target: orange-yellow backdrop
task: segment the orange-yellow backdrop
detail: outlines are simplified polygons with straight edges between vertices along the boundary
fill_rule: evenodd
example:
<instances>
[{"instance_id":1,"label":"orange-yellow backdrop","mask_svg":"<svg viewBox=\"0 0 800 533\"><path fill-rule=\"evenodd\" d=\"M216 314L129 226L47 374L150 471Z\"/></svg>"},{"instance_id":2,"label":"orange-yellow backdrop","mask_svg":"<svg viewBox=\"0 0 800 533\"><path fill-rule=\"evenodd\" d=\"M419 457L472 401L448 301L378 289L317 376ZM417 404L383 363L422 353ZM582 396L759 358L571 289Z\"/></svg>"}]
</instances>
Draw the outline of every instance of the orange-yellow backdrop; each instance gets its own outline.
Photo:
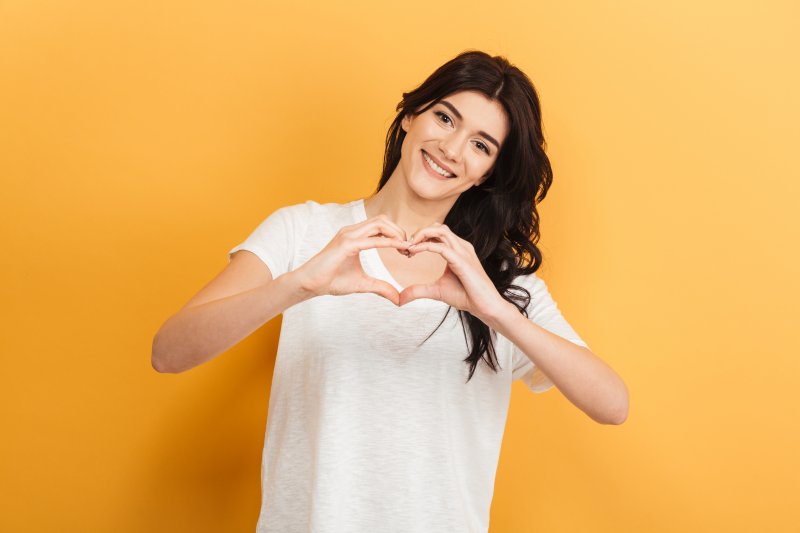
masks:
<instances>
[{"instance_id":1,"label":"orange-yellow backdrop","mask_svg":"<svg viewBox=\"0 0 800 533\"><path fill-rule=\"evenodd\" d=\"M377 183L385 134L401 92L415 87L436 67L468 47L504 55L530 75L539 91L555 182L541 209L545 265L541 271L566 317L594 350L624 378L631 392L630 417L621 427L596 424L554 390L537 396L515 382L492 508L492 532L798 532L798 312L798 122L798 3L787 1L737 2L492 2L310 3L296 7L287 2L35 2L6 0L0 4L0 144L3 332L0 530L86 532L253 531L259 507L260 457L280 316L215 360L182 374L159 374L150 367L151 340L160 324L227 263L226 253L276 207L305 200L344 201L368 195Z\"/></svg>"}]
</instances>

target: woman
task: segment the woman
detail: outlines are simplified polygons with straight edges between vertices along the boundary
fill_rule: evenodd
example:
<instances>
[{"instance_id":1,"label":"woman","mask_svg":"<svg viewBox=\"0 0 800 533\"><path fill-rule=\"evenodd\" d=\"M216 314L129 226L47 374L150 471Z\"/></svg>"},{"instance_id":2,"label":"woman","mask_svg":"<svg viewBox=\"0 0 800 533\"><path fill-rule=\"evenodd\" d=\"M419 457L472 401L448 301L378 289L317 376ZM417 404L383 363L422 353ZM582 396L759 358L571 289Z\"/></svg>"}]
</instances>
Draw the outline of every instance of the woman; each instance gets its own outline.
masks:
<instances>
[{"instance_id":1,"label":"woman","mask_svg":"<svg viewBox=\"0 0 800 533\"><path fill-rule=\"evenodd\" d=\"M555 385L572 402L599 423L620 424L627 417L628 399L626 385L612 369L592 353L559 312L543 281L534 274L541 264L537 203L544 199L553 177L542 134L538 97L528 77L502 57L468 50L440 67L417 89L404 95L387 136L383 175L373 196L341 204L310 201L274 210L242 243L231 250L227 267L161 327L153 343L153 366L161 372L181 372L209 360L233 346L276 315L284 313L270 397L262 467L262 506L256 530L275 532L487 532L496 469L513 379L521 379L533 392L543 392Z\"/></svg>"}]
</instances>

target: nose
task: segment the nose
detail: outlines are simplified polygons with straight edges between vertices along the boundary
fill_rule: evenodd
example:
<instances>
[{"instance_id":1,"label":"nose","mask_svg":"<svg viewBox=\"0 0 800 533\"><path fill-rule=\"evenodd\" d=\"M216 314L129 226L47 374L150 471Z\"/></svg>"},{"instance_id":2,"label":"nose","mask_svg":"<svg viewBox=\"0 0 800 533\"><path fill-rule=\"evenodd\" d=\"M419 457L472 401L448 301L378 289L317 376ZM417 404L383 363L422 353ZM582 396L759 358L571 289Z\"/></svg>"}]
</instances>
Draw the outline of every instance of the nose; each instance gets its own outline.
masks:
<instances>
[{"instance_id":1,"label":"nose","mask_svg":"<svg viewBox=\"0 0 800 533\"><path fill-rule=\"evenodd\" d=\"M457 163L460 161L460 156L461 152L460 145L460 140L458 135L449 135L441 140L439 144L439 148L442 154L444 154L445 158Z\"/></svg>"}]
</instances>

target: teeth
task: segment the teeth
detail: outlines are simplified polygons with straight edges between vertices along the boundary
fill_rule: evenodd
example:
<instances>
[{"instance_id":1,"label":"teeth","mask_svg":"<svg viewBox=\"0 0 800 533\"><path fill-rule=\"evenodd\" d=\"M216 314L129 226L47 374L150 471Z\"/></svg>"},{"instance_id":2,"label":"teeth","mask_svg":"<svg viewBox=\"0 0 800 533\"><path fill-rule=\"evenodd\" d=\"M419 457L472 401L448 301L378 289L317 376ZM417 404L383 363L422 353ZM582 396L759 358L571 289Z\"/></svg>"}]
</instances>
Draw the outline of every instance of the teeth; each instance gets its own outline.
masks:
<instances>
[{"instance_id":1,"label":"teeth","mask_svg":"<svg viewBox=\"0 0 800 533\"><path fill-rule=\"evenodd\" d=\"M428 163L430 164L432 168L445 177L451 177L455 175L449 173L445 170L438 166L427 154L428 153L423 152L423 155Z\"/></svg>"}]
</instances>

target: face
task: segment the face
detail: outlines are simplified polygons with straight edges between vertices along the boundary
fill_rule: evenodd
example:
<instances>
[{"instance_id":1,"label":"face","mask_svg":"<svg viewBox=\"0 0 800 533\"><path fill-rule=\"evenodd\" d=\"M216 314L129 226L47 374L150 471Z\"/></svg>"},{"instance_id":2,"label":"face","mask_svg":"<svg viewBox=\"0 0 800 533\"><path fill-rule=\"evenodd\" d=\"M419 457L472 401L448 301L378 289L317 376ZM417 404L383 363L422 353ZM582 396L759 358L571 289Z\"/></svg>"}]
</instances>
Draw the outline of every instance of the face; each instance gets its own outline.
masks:
<instances>
[{"instance_id":1,"label":"face","mask_svg":"<svg viewBox=\"0 0 800 533\"><path fill-rule=\"evenodd\" d=\"M504 110L498 102L489 99L481 93L472 91L462 91L445 97L424 112L416 116L405 116L400 125L406 133L401 149L401 166L410 187L421 196L429 198L443 198L456 195L483 182L491 172L508 132L509 124Z\"/></svg>"}]
</instances>

